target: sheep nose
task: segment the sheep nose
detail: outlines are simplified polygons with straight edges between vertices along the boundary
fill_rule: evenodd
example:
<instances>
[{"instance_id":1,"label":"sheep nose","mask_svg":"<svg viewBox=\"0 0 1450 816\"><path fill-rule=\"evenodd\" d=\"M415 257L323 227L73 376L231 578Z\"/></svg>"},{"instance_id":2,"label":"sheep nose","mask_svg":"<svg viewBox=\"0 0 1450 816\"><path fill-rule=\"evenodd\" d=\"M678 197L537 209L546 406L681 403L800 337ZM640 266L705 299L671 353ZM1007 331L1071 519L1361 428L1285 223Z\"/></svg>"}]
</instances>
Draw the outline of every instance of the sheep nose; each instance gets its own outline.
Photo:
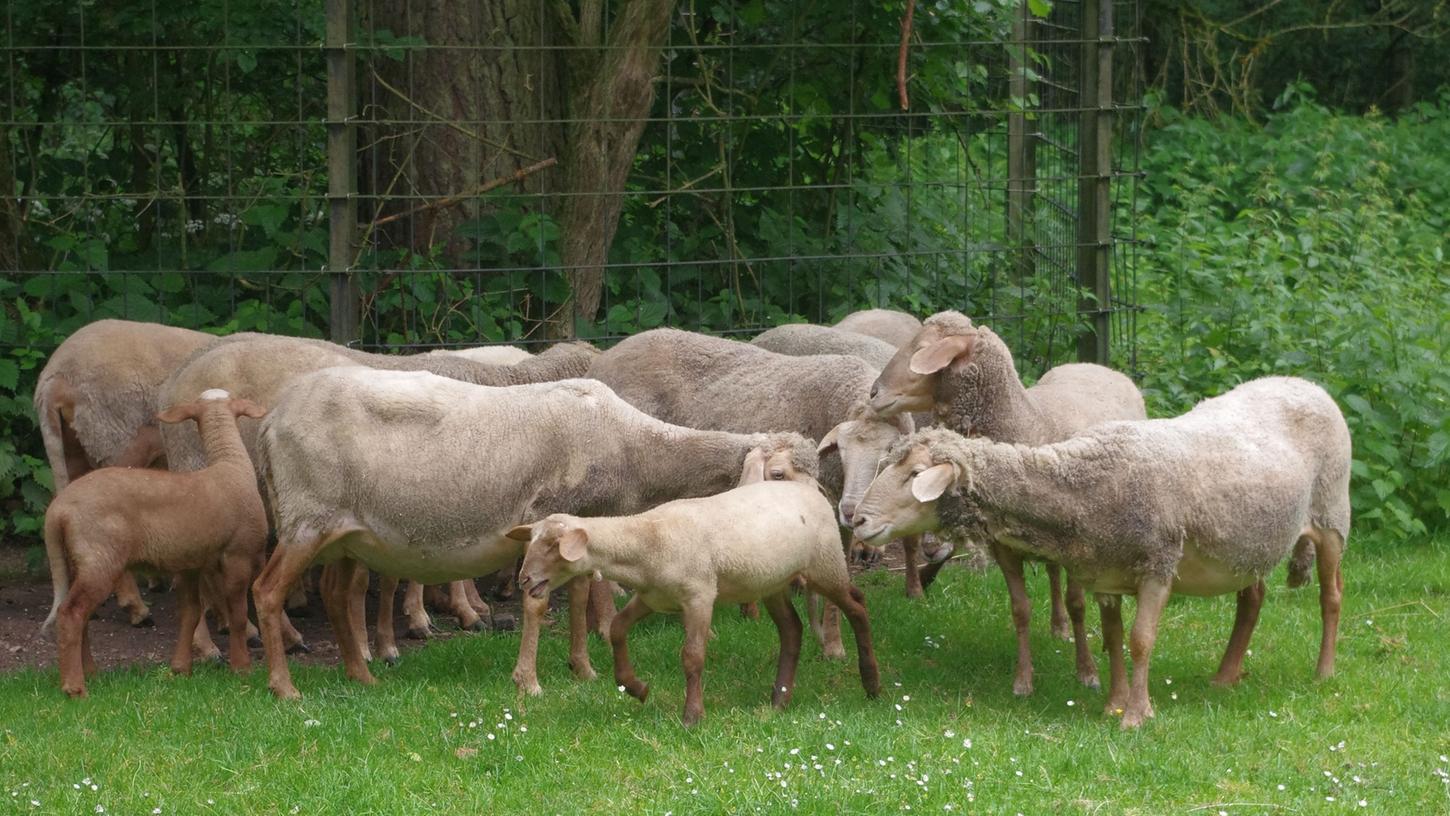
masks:
<instances>
[{"instance_id":1,"label":"sheep nose","mask_svg":"<svg viewBox=\"0 0 1450 816\"><path fill-rule=\"evenodd\" d=\"M842 518L848 525L852 524L855 511L854 505L842 504L840 510Z\"/></svg>"},{"instance_id":2,"label":"sheep nose","mask_svg":"<svg viewBox=\"0 0 1450 816\"><path fill-rule=\"evenodd\" d=\"M854 516L854 518L847 519L850 521L853 528L857 528L862 526L866 520L866 516Z\"/></svg>"},{"instance_id":3,"label":"sheep nose","mask_svg":"<svg viewBox=\"0 0 1450 816\"><path fill-rule=\"evenodd\" d=\"M869 393L869 398L873 399L877 397L879 392L879 383L873 383Z\"/></svg>"}]
</instances>

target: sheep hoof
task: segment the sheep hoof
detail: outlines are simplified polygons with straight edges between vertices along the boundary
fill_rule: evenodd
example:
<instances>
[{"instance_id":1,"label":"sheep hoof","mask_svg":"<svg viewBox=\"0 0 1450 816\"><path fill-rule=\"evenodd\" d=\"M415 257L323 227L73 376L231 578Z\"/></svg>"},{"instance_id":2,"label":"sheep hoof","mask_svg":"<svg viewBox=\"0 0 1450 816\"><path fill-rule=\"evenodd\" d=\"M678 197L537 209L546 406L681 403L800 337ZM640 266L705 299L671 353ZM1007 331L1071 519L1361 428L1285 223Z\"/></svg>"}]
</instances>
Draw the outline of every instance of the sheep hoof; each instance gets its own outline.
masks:
<instances>
[{"instance_id":1,"label":"sheep hoof","mask_svg":"<svg viewBox=\"0 0 1450 816\"><path fill-rule=\"evenodd\" d=\"M226 660L220 652L209 656L208 661L214 665L218 666L222 666L226 665ZM189 673L189 671L185 673Z\"/></svg>"},{"instance_id":2,"label":"sheep hoof","mask_svg":"<svg viewBox=\"0 0 1450 816\"><path fill-rule=\"evenodd\" d=\"M273 693L278 699L285 700L296 700L301 699L301 695L295 687L290 685L280 687L274 686L272 688Z\"/></svg>"},{"instance_id":3,"label":"sheep hoof","mask_svg":"<svg viewBox=\"0 0 1450 816\"><path fill-rule=\"evenodd\" d=\"M1082 684L1089 689L1098 690L1101 688L1100 679L1096 674L1080 674L1079 679Z\"/></svg>"},{"instance_id":4,"label":"sheep hoof","mask_svg":"<svg viewBox=\"0 0 1450 816\"><path fill-rule=\"evenodd\" d=\"M257 635L248 636L246 643L249 648L256 649L262 648L263 644L261 638Z\"/></svg>"},{"instance_id":5,"label":"sheep hoof","mask_svg":"<svg viewBox=\"0 0 1450 816\"><path fill-rule=\"evenodd\" d=\"M1069 642L1073 642L1073 635L1069 624L1065 622L1054 622L1051 626L1051 632L1053 637L1059 640Z\"/></svg>"},{"instance_id":6,"label":"sheep hoof","mask_svg":"<svg viewBox=\"0 0 1450 816\"><path fill-rule=\"evenodd\" d=\"M682 723L685 728L692 728L700 722L703 716L703 712L686 710L682 717Z\"/></svg>"},{"instance_id":7,"label":"sheep hoof","mask_svg":"<svg viewBox=\"0 0 1450 816\"><path fill-rule=\"evenodd\" d=\"M410 639L419 640L427 640L430 636L429 627L411 626L405 631L405 636Z\"/></svg>"},{"instance_id":8,"label":"sheep hoof","mask_svg":"<svg viewBox=\"0 0 1450 816\"><path fill-rule=\"evenodd\" d=\"M396 667L400 661L400 655L395 651L387 654L383 655L382 659L384 663L390 667Z\"/></svg>"},{"instance_id":9,"label":"sheep hoof","mask_svg":"<svg viewBox=\"0 0 1450 816\"><path fill-rule=\"evenodd\" d=\"M1014 680L1013 689L1014 695L1021 697L1030 696L1034 690L1032 678L1018 678Z\"/></svg>"},{"instance_id":10,"label":"sheep hoof","mask_svg":"<svg viewBox=\"0 0 1450 816\"><path fill-rule=\"evenodd\" d=\"M153 615L149 612L138 620L132 620L131 625L132 627L139 628L154 627L155 623Z\"/></svg>"},{"instance_id":11,"label":"sheep hoof","mask_svg":"<svg viewBox=\"0 0 1450 816\"><path fill-rule=\"evenodd\" d=\"M645 702L648 696L649 690L649 684L637 680L626 685L627 692L641 703Z\"/></svg>"},{"instance_id":12,"label":"sheep hoof","mask_svg":"<svg viewBox=\"0 0 1450 816\"><path fill-rule=\"evenodd\" d=\"M72 699L82 699L88 697L87 689L83 686L63 686L62 691Z\"/></svg>"},{"instance_id":13,"label":"sheep hoof","mask_svg":"<svg viewBox=\"0 0 1450 816\"><path fill-rule=\"evenodd\" d=\"M304 641L300 641L286 648L285 652L290 655L301 654L309 654L313 651Z\"/></svg>"},{"instance_id":14,"label":"sheep hoof","mask_svg":"<svg viewBox=\"0 0 1450 816\"><path fill-rule=\"evenodd\" d=\"M487 627L485 622L482 618L478 618L464 627L467 631L476 633L484 631Z\"/></svg>"},{"instance_id":15,"label":"sheep hoof","mask_svg":"<svg viewBox=\"0 0 1450 816\"><path fill-rule=\"evenodd\" d=\"M514 615L506 613L499 613L492 616L492 630L496 632L505 632L517 630L517 620Z\"/></svg>"}]
</instances>

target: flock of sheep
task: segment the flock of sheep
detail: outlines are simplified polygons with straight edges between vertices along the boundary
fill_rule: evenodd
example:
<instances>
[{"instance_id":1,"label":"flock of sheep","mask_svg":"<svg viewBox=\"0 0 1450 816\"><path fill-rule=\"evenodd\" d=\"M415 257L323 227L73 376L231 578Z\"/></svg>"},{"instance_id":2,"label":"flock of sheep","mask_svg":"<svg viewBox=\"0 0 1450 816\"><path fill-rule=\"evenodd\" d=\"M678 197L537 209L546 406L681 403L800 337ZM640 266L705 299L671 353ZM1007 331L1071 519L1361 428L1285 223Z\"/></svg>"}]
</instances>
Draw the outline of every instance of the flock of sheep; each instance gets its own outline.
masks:
<instances>
[{"instance_id":1,"label":"flock of sheep","mask_svg":"<svg viewBox=\"0 0 1450 816\"><path fill-rule=\"evenodd\" d=\"M513 677L521 691L538 694L535 647L551 590L569 588L570 666L578 678L594 678L585 642L591 624L612 643L616 682L642 701L649 691L630 665L626 639L632 624L655 612L679 613L685 626L686 725L703 715L701 675L712 614L718 604L764 605L780 636L773 704L789 702L804 629L789 595L802 585L812 599L810 625L827 657L844 657L837 610L853 629L863 688L874 697L880 685L864 597L850 582L845 553L852 541L874 550L900 538L906 554L906 593L918 597L961 539L987 546L1006 577L1018 647L1015 693L1033 691L1024 559L1048 563L1055 633L1072 632L1078 678L1093 688L1100 683L1084 632L1085 591L1096 595L1110 670L1105 710L1133 728L1152 715L1147 674L1161 612L1170 594L1238 594L1234 627L1214 682L1236 683L1271 569L1288 557L1290 585L1303 584L1317 565L1323 625L1318 674L1332 673L1342 589L1340 565L1349 525L1350 438L1341 412L1322 388L1294 377L1255 379L1171 419L1147 419L1141 394L1125 375L1091 364L1059 365L1026 389L1001 338L955 311L920 320L899 312L869 309L827 326L781 325L747 343L670 329L642 332L602 352L585 343L562 343L535 356L506 346L401 356L371 354L321 341L260 334L214 336L166 326L110 320L89 324L61 344L42 373L34 399L58 491L44 521L62 689L80 697L95 666L85 628L92 611L114 592L136 623L149 617L129 568L175 575L181 628L171 668L189 672L193 654L216 655L204 614L210 606L227 622L231 667L248 668L247 588L251 588L272 692L295 698L286 654L306 647L285 613L322 563L318 586L349 678L371 684L370 659L397 660L392 608L399 578L412 579L403 604L411 632L427 631L422 585L448 584L447 608L468 628L481 628L490 615L471 579L507 570L523 594L522 639ZM1139 599L1129 639L1134 675L1126 675L1120 602L1125 593ZM379 609L370 649L364 610L370 570L379 574ZM617 613L610 588L617 583L635 594Z\"/></svg>"}]
</instances>

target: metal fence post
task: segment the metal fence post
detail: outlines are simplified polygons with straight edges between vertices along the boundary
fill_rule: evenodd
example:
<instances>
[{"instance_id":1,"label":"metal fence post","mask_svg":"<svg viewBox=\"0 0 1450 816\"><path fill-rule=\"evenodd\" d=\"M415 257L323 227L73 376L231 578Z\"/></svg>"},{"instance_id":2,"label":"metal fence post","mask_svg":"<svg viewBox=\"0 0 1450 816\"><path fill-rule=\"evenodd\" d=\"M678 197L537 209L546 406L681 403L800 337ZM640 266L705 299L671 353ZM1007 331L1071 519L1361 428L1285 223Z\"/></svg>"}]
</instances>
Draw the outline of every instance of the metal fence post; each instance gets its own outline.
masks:
<instances>
[{"instance_id":1,"label":"metal fence post","mask_svg":"<svg viewBox=\"0 0 1450 816\"><path fill-rule=\"evenodd\" d=\"M1081 114L1078 145L1079 161L1077 282L1080 294L1079 313L1090 318L1090 325L1078 335L1078 359L1108 365L1111 304L1112 213L1111 209L1113 101L1114 0L1082 0L1080 93Z\"/></svg>"},{"instance_id":2,"label":"metal fence post","mask_svg":"<svg viewBox=\"0 0 1450 816\"><path fill-rule=\"evenodd\" d=\"M1035 30L1028 4L1024 1L1012 24L1012 45L1009 49L1009 90L1014 110L1008 116L1008 190L1007 217L1008 239L1016 242L1018 248L1013 280L1019 299L1023 296L1022 290L1035 272L1034 250L1035 242L1028 229L1034 207L1033 198L1036 191L1036 161L1035 140L1029 132L1029 123L1026 113L1032 87L1028 80L1030 66L1029 43ZM1020 314L1024 305L1019 302L1017 309Z\"/></svg>"},{"instance_id":3,"label":"metal fence post","mask_svg":"<svg viewBox=\"0 0 1450 816\"><path fill-rule=\"evenodd\" d=\"M327 72L327 138L329 229L328 275L330 292L330 337L335 342L345 344L359 339L360 295L352 270L357 248L357 199L355 95L355 59L352 49L353 25L352 0L325 0L326 23L325 48Z\"/></svg>"}]
</instances>

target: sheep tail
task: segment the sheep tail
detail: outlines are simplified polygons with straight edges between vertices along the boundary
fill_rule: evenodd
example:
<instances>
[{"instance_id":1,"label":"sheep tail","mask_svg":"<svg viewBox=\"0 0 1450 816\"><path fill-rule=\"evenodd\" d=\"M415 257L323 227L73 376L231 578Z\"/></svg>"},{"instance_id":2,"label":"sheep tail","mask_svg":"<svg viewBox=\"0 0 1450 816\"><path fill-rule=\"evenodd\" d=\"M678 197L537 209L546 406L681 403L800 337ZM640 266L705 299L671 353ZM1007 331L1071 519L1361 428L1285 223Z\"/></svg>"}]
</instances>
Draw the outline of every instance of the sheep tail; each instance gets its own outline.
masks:
<instances>
[{"instance_id":1,"label":"sheep tail","mask_svg":"<svg viewBox=\"0 0 1450 816\"><path fill-rule=\"evenodd\" d=\"M54 595L52 606L47 617L41 625L40 633L45 636L53 629L60 607L68 594L70 577L66 561L63 543L65 532L60 513L47 513L44 525L44 541L52 579Z\"/></svg>"},{"instance_id":2,"label":"sheep tail","mask_svg":"<svg viewBox=\"0 0 1450 816\"><path fill-rule=\"evenodd\" d=\"M1313 541L1307 536L1301 536L1296 544L1288 564L1287 581L1288 587L1293 588L1302 587L1310 581L1315 558L1315 551Z\"/></svg>"}]
</instances>

